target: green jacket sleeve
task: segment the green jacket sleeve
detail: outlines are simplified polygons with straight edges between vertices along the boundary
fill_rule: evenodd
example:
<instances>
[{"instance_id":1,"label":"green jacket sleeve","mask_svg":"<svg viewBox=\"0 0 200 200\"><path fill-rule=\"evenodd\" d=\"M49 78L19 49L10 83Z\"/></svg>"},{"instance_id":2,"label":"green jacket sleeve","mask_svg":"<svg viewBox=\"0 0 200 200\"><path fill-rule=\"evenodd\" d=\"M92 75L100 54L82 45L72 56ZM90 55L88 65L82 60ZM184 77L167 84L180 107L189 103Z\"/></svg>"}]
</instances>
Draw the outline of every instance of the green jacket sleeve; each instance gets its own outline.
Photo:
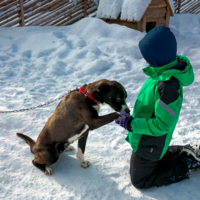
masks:
<instances>
[{"instance_id":1,"label":"green jacket sleeve","mask_svg":"<svg viewBox=\"0 0 200 200\"><path fill-rule=\"evenodd\" d=\"M182 103L182 99L180 95L176 89L173 89L176 91L174 91L170 88L166 89L166 87L162 87L162 91L160 93L160 97L155 103L154 113L154 117L152 118L134 118L131 123L131 129L134 133L147 135L152 136L161 136L166 134L170 131L174 129L178 120L181 107ZM171 98L171 102L169 104L169 98ZM168 104L166 103L164 102L168 102Z\"/></svg>"}]
</instances>

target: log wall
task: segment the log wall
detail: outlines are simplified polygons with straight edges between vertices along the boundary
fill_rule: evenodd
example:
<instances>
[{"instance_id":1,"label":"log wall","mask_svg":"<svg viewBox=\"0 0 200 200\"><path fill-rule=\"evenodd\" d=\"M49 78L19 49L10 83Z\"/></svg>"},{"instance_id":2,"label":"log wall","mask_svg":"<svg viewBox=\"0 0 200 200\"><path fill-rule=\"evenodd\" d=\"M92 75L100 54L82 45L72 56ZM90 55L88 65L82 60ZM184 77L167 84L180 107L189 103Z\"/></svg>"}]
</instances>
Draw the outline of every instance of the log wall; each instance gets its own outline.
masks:
<instances>
[{"instance_id":1,"label":"log wall","mask_svg":"<svg viewBox=\"0 0 200 200\"><path fill-rule=\"evenodd\" d=\"M76 5L68 0L0 0L0 27L24 26L45 26L52 25L57 26L68 25L72 24L81 19L93 13L97 10L98 5L93 2L88 0L78 0Z\"/></svg>"},{"instance_id":2,"label":"log wall","mask_svg":"<svg viewBox=\"0 0 200 200\"><path fill-rule=\"evenodd\" d=\"M129 27L130 28L138 30L137 29L137 22L131 22L120 20L109 19L105 19L103 20L110 24L117 24Z\"/></svg>"}]
</instances>

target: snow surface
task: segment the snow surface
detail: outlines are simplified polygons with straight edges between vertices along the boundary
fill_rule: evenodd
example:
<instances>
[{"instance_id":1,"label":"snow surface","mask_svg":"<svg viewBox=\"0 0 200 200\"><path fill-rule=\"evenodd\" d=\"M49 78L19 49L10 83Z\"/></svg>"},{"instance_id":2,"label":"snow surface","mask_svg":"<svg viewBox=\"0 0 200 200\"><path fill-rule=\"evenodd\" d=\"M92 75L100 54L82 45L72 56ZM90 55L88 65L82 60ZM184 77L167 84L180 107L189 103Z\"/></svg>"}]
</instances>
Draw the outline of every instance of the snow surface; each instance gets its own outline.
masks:
<instances>
[{"instance_id":1,"label":"snow surface","mask_svg":"<svg viewBox=\"0 0 200 200\"><path fill-rule=\"evenodd\" d=\"M98 18L117 19L117 18L121 12L121 19L124 20L134 20L139 21L142 17L147 8L151 2L152 0L109 0L100 0L97 12L97 16ZM173 11L174 11L174 7L173 0L169 0L169 2L171 6Z\"/></svg>"},{"instance_id":2,"label":"snow surface","mask_svg":"<svg viewBox=\"0 0 200 200\"><path fill-rule=\"evenodd\" d=\"M0 110L14 110L38 105L61 96L77 86L103 79L115 80L123 84L128 93L127 103L131 110L141 87L147 78L141 69L147 66L138 49L138 44L145 34L125 27L114 24L110 25L99 19L87 17L68 27L32 27L0 28L0 89L1 93L0 100ZM8 200L24 199L71 200L116 200L120 199L127 200L137 199L148 200L169 200L174 199L178 200L199 199L200 171L192 172L190 179L168 186L143 190L138 190L132 186L129 175L129 164L132 151L130 145L124 140L126 131L113 122L96 130L90 132L87 143L85 157L93 164L87 169L81 168L79 160L76 158L77 142L74 143L75 150L61 155L57 163L51 166L53 173L51 177L45 175L31 164L34 157L26 143L15 135L16 132L22 132L36 140L45 123L54 111L59 101L47 106L26 112L7 114L0 114L0 198ZM178 47L178 53L189 57L194 68L195 80L191 86L184 88L184 99L179 121L175 130L171 145L195 144L200 143L200 65L199 57L200 53L200 16L189 14L181 14L171 18L170 26L177 39ZM109 106L101 106L100 115L104 115L113 111Z\"/></svg>"}]
</instances>

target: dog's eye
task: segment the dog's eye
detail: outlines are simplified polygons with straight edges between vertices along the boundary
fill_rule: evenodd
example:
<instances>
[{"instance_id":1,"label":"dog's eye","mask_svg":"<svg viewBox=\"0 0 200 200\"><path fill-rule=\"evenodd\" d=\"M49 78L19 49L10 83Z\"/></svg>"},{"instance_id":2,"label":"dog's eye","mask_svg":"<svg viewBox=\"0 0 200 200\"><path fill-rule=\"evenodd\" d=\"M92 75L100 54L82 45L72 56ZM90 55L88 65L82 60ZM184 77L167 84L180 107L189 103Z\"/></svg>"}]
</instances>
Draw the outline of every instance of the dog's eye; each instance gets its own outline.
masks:
<instances>
[{"instance_id":1,"label":"dog's eye","mask_svg":"<svg viewBox=\"0 0 200 200\"><path fill-rule=\"evenodd\" d=\"M121 101L121 98L117 98L118 101Z\"/></svg>"}]
</instances>

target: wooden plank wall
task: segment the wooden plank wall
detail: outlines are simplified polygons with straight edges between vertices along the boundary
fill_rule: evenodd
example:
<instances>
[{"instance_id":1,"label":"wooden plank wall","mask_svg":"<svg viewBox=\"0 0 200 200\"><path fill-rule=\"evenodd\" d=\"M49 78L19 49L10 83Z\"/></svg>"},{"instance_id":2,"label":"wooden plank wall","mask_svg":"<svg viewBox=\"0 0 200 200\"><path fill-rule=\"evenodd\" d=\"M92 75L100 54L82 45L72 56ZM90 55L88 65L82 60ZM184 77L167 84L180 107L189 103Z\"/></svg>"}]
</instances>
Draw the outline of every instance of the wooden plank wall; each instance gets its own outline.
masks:
<instances>
[{"instance_id":1,"label":"wooden plank wall","mask_svg":"<svg viewBox=\"0 0 200 200\"><path fill-rule=\"evenodd\" d=\"M50 25L57 26L69 25L74 23L79 20L96 11L98 6L93 1L85 0L78 0L76 5L68 0L0 0L0 27L24 26L46 26Z\"/></svg>"},{"instance_id":2,"label":"wooden plank wall","mask_svg":"<svg viewBox=\"0 0 200 200\"><path fill-rule=\"evenodd\" d=\"M174 2L175 9L175 13L185 13L200 14L200 0L173 0Z\"/></svg>"},{"instance_id":3,"label":"wooden plank wall","mask_svg":"<svg viewBox=\"0 0 200 200\"><path fill-rule=\"evenodd\" d=\"M168 13L167 8L168 6L165 0L152 0L146 12L146 22L156 22L156 26L163 25L167 25L166 22L167 15Z\"/></svg>"}]
</instances>

